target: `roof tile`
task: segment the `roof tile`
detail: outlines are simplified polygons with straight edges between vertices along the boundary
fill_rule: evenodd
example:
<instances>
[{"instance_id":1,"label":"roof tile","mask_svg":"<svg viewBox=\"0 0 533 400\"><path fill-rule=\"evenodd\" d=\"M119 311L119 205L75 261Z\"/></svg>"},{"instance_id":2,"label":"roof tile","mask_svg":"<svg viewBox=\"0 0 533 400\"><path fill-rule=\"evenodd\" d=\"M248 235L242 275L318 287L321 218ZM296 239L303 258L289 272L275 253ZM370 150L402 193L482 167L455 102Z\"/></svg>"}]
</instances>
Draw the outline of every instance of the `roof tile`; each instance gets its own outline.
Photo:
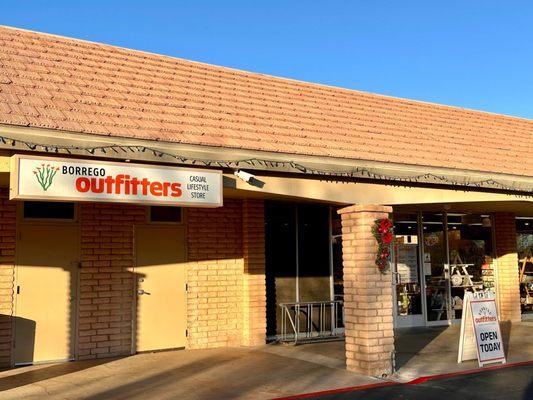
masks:
<instances>
[{"instance_id":1,"label":"roof tile","mask_svg":"<svg viewBox=\"0 0 533 400\"><path fill-rule=\"evenodd\" d=\"M0 27L0 123L30 126L97 134L265 151L401 163L533 176L533 157L524 156L524 152L533 147L533 121L481 112L377 95L256 74L104 45L4 27Z\"/></svg>"}]
</instances>

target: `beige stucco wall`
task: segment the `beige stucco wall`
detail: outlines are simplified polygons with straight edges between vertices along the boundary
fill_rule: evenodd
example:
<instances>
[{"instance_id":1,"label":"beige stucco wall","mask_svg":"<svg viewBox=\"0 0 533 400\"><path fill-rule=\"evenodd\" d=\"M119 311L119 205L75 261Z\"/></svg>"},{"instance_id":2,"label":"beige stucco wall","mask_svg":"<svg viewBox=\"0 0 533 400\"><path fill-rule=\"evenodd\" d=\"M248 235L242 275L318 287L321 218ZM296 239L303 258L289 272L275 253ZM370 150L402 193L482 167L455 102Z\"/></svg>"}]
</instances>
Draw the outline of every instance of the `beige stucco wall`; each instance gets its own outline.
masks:
<instances>
[{"instance_id":1,"label":"beige stucco wall","mask_svg":"<svg viewBox=\"0 0 533 400\"><path fill-rule=\"evenodd\" d=\"M441 204L451 204L451 206L474 207L476 202L491 203L490 206L504 209L512 207L527 210L533 214L533 199L522 196L486 192L457 190L423 187L403 186L397 186L373 183L351 182L343 182L322 180L317 177L309 178L285 177L257 175L257 181L255 185L246 182L230 174L224 174L224 185L225 195L241 196L245 197L252 196L270 198L287 197L329 202L341 205L362 204L383 204L397 206L415 204L420 205Z\"/></svg>"}]
</instances>

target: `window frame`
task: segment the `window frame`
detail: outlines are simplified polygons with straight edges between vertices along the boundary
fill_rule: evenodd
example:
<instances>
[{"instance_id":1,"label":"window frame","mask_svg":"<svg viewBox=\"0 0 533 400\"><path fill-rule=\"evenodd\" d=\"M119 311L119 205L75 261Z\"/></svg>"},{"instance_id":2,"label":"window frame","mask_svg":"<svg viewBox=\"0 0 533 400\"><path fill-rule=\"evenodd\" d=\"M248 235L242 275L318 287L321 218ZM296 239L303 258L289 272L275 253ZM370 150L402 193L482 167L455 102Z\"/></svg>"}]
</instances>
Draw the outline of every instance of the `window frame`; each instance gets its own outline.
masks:
<instances>
[{"instance_id":1,"label":"window frame","mask_svg":"<svg viewBox=\"0 0 533 400\"><path fill-rule=\"evenodd\" d=\"M18 220L22 223L38 223L42 224L51 223L77 223L79 215L79 203L75 202L67 201L61 202L55 201L53 202L45 201L23 200L25 201L20 201L17 207L17 214ZM24 205L29 202L42 203L68 203L73 204L73 214L72 218L41 218L43 217L36 218L26 217L25 212Z\"/></svg>"},{"instance_id":2,"label":"window frame","mask_svg":"<svg viewBox=\"0 0 533 400\"><path fill-rule=\"evenodd\" d=\"M180 206L178 207L168 206L164 206L150 205L152 206L148 206L147 215L147 222L148 224L157 225L169 225L176 226L185 225L186 216L185 207ZM178 221L156 221L152 220L152 211L153 207L168 207L179 208L180 210L180 220Z\"/></svg>"}]
</instances>

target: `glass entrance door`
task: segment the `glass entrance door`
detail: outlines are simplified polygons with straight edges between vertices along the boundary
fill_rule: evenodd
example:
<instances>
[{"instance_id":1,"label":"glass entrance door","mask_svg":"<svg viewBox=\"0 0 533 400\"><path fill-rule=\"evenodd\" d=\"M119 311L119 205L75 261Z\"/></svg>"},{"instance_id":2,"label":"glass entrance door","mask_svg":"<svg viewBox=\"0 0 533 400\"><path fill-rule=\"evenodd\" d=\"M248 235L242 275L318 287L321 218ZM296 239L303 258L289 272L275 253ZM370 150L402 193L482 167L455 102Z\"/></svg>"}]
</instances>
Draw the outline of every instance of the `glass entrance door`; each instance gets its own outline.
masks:
<instances>
[{"instance_id":1,"label":"glass entrance door","mask_svg":"<svg viewBox=\"0 0 533 400\"><path fill-rule=\"evenodd\" d=\"M444 325L460 321L464 296L465 292L495 291L494 268L492 253L492 227L490 215L459 213L422 212L424 213L393 213L395 239L393 249L393 294L395 326L400 327L430 325Z\"/></svg>"},{"instance_id":2,"label":"glass entrance door","mask_svg":"<svg viewBox=\"0 0 533 400\"><path fill-rule=\"evenodd\" d=\"M422 234L423 242L422 267L425 285L425 293L424 300L425 304L427 325L435 325L448 324L450 317L450 280L448 264L446 232L444 214L440 213L422 213Z\"/></svg>"},{"instance_id":3,"label":"glass entrance door","mask_svg":"<svg viewBox=\"0 0 533 400\"><path fill-rule=\"evenodd\" d=\"M491 220L489 215L471 214L447 214L447 220L449 257L450 263L450 290L451 312L450 319L457 321L461 320L464 296L466 292L495 291L492 257L492 235Z\"/></svg>"},{"instance_id":4,"label":"glass entrance door","mask_svg":"<svg viewBox=\"0 0 533 400\"><path fill-rule=\"evenodd\" d=\"M394 214L393 217L395 237L393 251L393 270L395 278L394 302L395 306L395 327L407 327L424 325L421 290L420 271L420 262L419 229L418 216L415 212L411 214Z\"/></svg>"}]
</instances>

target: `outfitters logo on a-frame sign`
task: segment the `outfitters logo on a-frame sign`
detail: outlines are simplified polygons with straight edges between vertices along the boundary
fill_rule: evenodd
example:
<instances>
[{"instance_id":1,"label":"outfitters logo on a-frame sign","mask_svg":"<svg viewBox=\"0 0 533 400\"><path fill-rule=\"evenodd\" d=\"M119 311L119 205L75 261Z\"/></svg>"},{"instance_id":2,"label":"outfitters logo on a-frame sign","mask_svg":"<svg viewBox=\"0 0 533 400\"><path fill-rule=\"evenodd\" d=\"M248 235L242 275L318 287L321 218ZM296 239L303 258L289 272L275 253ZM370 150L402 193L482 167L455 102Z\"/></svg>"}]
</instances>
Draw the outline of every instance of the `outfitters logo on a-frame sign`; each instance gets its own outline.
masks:
<instances>
[{"instance_id":1,"label":"outfitters logo on a-frame sign","mask_svg":"<svg viewBox=\"0 0 533 400\"><path fill-rule=\"evenodd\" d=\"M10 199L25 199L59 201L91 201L158 204L181 206L194 206L217 207L222 205L222 172L217 170L193 169L137 164L74 159L65 159L35 156L16 155L11 158Z\"/></svg>"}]
</instances>

